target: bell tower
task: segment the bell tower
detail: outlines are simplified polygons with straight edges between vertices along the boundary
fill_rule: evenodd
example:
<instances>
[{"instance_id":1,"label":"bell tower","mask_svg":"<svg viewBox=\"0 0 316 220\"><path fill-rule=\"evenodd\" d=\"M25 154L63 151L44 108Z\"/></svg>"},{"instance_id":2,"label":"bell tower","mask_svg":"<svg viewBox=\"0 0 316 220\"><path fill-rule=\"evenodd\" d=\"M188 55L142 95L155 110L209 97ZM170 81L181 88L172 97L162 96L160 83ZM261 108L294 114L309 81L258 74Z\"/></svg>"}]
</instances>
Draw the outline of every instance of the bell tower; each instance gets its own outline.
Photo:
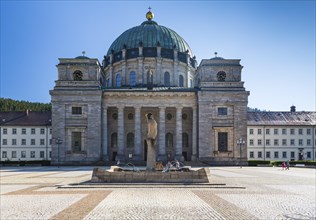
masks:
<instances>
[{"instance_id":1,"label":"bell tower","mask_svg":"<svg viewBox=\"0 0 316 220\"><path fill-rule=\"evenodd\" d=\"M199 117L199 155L201 161L205 156L209 163L220 165L234 165L247 163L247 148L246 143L241 147L237 147L237 140L247 140L247 108L249 92L245 90L244 84L241 80L241 71L243 67L240 64L240 59L226 59L217 56L215 52L215 57L210 59L203 59L198 67L196 77L196 85L199 89L198 93Z\"/></svg>"},{"instance_id":2,"label":"bell tower","mask_svg":"<svg viewBox=\"0 0 316 220\"><path fill-rule=\"evenodd\" d=\"M57 66L58 72L58 79L56 80L54 89L50 91L52 106L52 135L53 139L52 144L52 164L82 164L94 162L100 160L101 148L101 100L102 96L101 83L101 70L100 65L97 59L91 59L85 56L83 51L83 55L75 58L60 58Z\"/></svg>"}]
</instances>

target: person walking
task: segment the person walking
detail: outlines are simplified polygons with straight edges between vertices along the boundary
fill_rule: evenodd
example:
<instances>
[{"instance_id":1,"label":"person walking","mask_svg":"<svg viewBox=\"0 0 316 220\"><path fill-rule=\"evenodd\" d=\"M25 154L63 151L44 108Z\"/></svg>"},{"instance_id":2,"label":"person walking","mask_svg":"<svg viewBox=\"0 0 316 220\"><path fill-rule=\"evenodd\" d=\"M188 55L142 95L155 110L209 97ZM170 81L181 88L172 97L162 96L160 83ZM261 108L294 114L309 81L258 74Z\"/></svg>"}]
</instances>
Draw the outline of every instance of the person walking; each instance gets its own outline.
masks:
<instances>
[{"instance_id":1,"label":"person walking","mask_svg":"<svg viewBox=\"0 0 316 220\"><path fill-rule=\"evenodd\" d=\"M290 164L289 160L287 160L286 165L286 170L289 170Z\"/></svg>"}]
</instances>

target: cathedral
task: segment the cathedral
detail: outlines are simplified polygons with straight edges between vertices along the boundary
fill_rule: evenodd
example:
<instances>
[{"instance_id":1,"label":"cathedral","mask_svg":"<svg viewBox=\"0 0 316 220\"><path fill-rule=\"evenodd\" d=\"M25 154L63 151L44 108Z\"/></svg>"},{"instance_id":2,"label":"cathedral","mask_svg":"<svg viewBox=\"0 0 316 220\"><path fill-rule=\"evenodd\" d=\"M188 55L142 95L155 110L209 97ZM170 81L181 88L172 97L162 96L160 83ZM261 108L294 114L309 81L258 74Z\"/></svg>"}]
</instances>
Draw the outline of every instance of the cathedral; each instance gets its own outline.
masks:
<instances>
[{"instance_id":1,"label":"cathedral","mask_svg":"<svg viewBox=\"0 0 316 220\"><path fill-rule=\"evenodd\" d=\"M241 71L243 67L240 63L240 59L226 59L217 56L201 60L199 65L187 42L173 30L157 23L154 19L154 14L149 10L146 15L146 20L142 23L123 32L111 45L101 62L97 59L88 57L84 54L75 58L60 58L57 66L58 76L54 88L50 91L52 106L52 134L53 138L52 153L52 164L70 165L93 164L109 164L115 161L130 162L137 164L144 164L147 158L147 128L146 115L150 113L157 124L157 136L155 141L157 160L164 162L175 159L186 162L203 162L216 165L234 165L247 163L247 108L249 92L245 90L244 84L241 80Z\"/></svg>"}]
</instances>

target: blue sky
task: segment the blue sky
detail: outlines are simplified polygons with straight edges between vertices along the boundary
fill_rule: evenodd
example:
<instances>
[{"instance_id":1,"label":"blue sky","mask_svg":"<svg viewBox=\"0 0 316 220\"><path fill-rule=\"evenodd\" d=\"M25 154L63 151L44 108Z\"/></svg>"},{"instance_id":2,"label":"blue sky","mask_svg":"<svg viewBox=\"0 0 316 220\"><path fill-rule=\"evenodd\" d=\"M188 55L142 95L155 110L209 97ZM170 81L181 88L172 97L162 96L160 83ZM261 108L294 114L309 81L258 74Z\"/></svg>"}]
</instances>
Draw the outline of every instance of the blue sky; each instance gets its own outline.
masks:
<instances>
[{"instance_id":1,"label":"blue sky","mask_svg":"<svg viewBox=\"0 0 316 220\"><path fill-rule=\"evenodd\" d=\"M230 59L240 59L243 66L242 79L245 83L245 87L250 93L248 106L264 110L277 111L288 111L293 103L299 111L316 111L315 90L315 1L135 1L5 1L1 0L1 68L0 97L39 102L50 102L49 90L53 89L57 74L58 58L72 58L80 55L82 51L86 51L86 57L102 59L112 42L122 33L129 28L139 25L146 20L145 15L150 4L155 15L154 19L157 23L170 28L175 31L187 41L198 61L214 57L214 51L218 52L218 56Z\"/></svg>"}]
</instances>

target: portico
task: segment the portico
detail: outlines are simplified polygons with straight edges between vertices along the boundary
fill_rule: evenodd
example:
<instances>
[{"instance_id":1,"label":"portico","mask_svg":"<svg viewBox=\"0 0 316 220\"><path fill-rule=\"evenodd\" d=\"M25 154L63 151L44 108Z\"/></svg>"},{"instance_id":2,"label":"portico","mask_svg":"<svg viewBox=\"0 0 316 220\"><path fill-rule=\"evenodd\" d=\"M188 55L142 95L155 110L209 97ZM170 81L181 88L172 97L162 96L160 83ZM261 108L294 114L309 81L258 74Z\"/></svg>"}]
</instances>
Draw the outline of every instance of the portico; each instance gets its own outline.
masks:
<instances>
[{"instance_id":1,"label":"portico","mask_svg":"<svg viewBox=\"0 0 316 220\"><path fill-rule=\"evenodd\" d=\"M196 148L197 116L195 105L196 97L194 92L144 92L117 92L105 91L103 97L104 106L102 110L103 116L102 127L103 133L102 150L103 154L102 158L113 160L134 161L142 161L146 160L145 154L146 148L145 139L147 130L146 125L145 114L152 113L158 125L157 150L158 159L163 161L176 159L190 161L195 159L197 150ZM177 96L178 103L172 103L173 97ZM147 102L142 102L146 96Z\"/></svg>"}]
</instances>

